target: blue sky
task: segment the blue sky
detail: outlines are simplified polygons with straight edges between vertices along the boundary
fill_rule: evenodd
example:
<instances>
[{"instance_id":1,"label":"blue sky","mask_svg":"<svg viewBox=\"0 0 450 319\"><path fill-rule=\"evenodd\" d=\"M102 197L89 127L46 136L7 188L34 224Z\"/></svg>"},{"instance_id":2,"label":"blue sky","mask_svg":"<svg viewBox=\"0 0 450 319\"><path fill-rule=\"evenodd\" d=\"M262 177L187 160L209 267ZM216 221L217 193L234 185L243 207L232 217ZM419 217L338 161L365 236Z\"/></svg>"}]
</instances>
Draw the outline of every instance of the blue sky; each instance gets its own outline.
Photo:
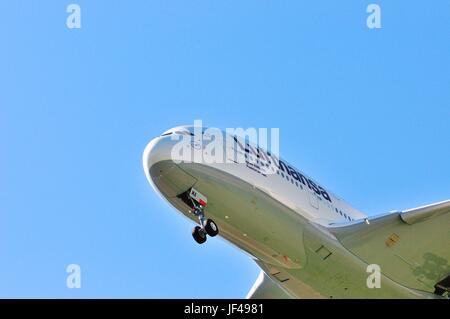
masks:
<instances>
[{"instance_id":1,"label":"blue sky","mask_svg":"<svg viewBox=\"0 0 450 319\"><path fill-rule=\"evenodd\" d=\"M244 297L260 272L250 259L219 238L199 247L191 238L191 225L163 202L148 186L141 164L142 151L148 141L168 128L202 119L205 125L217 127L280 127L280 155L361 210L371 214L412 207L450 198L450 2L446 0L422 1L172 1L80 1L82 28L70 30L65 25L69 1L20 1L0 3L0 131L0 297L135 297L139 298L194 297ZM369 3L380 4L382 12L382 29L373 30L366 28L366 8ZM65 267L72 263L80 264L82 273L82 289L67 289Z\"/></svg>"}]
</instances>

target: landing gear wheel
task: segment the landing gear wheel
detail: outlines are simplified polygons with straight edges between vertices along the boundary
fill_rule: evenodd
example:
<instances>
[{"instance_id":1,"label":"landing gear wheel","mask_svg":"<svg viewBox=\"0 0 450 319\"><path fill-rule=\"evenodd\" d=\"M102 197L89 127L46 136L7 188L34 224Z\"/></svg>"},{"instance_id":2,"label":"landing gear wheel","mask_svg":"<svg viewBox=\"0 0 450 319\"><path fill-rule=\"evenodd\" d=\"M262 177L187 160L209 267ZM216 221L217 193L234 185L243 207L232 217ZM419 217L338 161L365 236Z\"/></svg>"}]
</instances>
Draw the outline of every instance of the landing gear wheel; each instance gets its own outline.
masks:
<instances>
[{"instance_id":1,"label":"landing gear wheel","mask_svg":"<svg viewBox=\"0 0 450 319\"><path fill-rule=\"evenodd\" d=\"M195 226L192 231L192 235L195 241L199 244L203 244L207 239L207 237L205 231L199 226Z\"/></svg>"},{"instance_id":2,"label":"landing gear wheel","mask_svg":"<svg viewBox=\"0 0 450 319\"><path fill-rule=\"evenodd\" d=\"M212 237L216 236L219 232L218 227L212 219L207 219L204 223L204 229L208 235Z\"/></svg>"}]
</instances>

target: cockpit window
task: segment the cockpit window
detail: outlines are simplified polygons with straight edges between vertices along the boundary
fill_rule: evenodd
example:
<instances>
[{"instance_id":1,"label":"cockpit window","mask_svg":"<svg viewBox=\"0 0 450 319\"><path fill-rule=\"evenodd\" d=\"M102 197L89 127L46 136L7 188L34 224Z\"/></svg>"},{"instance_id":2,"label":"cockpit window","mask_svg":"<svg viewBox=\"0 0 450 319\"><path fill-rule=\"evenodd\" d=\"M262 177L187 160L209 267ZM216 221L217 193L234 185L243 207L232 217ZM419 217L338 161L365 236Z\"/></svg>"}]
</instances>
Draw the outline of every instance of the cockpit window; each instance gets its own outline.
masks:
<instances>
[{"instance_id":1,"label":"cockpit window","mask_svg":"<svg viewBox=\"0 0 450 319\"><path fill-rule=\"evenodd\" d=\"M191 136L195 136L195 128L192 126L178 126L180 127L175 127L170 129L170 130L165 131L161 136L167 136L172 134L187 135ZM204 134L206 128L202 128L202 133L200 134Z\"/></svg>"},{"instance_id":2,"label":"cockpit window","mask_svg":"<svg viewBox=\"0 0 450 319\"><path fill-rule=\"evenodd\" d=\"M162 136L168 136L174 134L185 135L194 136L194 133L187 131L168 131L170 132L166 132L161 135Z\"/></svg>"},{"instance_id":3,"label":"cockpit window","mask_svg":"<svg viewBox=\"0 0 450 319\"><path fill-rule=\"evenodd\" d=\"M176 134L187 135L194 136L194 134L190 132L184 131L177 131L175 132Z\"/></svg>"}]
</instances>

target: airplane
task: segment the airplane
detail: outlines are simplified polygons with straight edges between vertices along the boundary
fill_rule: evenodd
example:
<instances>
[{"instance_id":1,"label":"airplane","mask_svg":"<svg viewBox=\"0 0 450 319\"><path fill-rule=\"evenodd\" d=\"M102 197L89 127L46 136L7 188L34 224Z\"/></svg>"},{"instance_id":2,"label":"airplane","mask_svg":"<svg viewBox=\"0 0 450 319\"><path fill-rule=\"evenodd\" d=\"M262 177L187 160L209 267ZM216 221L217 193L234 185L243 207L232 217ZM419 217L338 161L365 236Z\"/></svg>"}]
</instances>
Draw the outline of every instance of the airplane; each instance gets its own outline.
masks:
<instances>
[{"instance_id":1,"label":"airplane","mask_svg":"<svg viewBox=\"0 0 450 319\"><path fill-rule=\"evenodd\" d=\"M173 150L183 138L188 148L205 150L209 142L202 142L202 135L208 131L204 128L197 129L193 126L179 126L168 130L148 143L143 153L143 166L147 180L156 192L176 210L196 224L192 231L192 236L197 243L202 244L209 238L219 235L227 241L250 256L260 268L261 272L246 298L396 298L432 298L449 299L450 292L450 200L401 211L394 211L375 216L369 216L356 209L311 178L285 161L255 144L224 132L224 136L233 139L234 143L223 146L223 150L233 155L225 161L208 163L201 159L182 160L174 159ZM244 161L236 161L235 154L243 156Z\"/></svg>"}]
</instances>

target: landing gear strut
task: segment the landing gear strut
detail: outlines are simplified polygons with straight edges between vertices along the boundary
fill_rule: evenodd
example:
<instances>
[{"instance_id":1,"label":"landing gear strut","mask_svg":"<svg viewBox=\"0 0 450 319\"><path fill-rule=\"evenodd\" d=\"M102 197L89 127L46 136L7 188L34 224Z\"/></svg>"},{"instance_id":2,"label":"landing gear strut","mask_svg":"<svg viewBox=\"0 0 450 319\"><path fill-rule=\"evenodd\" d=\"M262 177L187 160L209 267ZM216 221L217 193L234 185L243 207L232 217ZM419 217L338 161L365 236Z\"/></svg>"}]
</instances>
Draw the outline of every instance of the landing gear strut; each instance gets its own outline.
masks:
<instances>
[{"instance_id":1,"label":"landing gear strut","mask_svg":"<svg viewBox=\"0 0 450 319\"><path fill-rule=\"evenodd\" d=\"M204 208L206 205L206 197L205 197L193 189L191 189L190 196L194 208L192 212L195 216L197 216L199 220L200 226L195 226L192 231L192 235L194 239L197 243L202 244L207 240L207 235L212 237L216 236L219 232L217 224L211 219L205 219Z\"/></svg>"}]
</instances>

